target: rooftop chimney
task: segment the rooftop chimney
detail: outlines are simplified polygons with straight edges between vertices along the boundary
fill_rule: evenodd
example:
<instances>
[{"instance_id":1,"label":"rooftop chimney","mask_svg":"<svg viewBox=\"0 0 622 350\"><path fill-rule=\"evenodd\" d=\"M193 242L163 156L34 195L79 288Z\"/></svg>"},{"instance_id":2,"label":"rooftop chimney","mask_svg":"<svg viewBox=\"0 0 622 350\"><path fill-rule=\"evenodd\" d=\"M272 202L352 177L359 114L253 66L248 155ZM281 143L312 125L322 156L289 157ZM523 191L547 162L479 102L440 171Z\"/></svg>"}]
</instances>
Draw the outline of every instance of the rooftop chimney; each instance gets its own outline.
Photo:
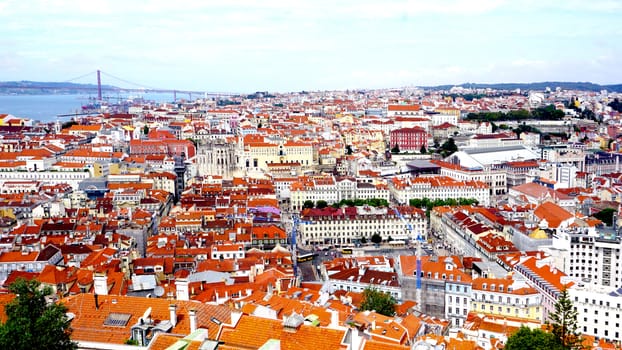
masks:
<instances>
[{"instance_id":1,"label":"rooftop chimney","mask_svg":"<svg viewBox=\"0 0 622 350\"><path fill-rule=\"evenodd\" d=\"M97 310L99 309L98 294L96 293L94 293L94 297L95 305Z\"/></svg>"},{"instance_id":2,"label":"rooftop chimney","mask_svg":"<svg viewBox=\"0 0 622 350\"><path fill-rule=\"evenodd\" d=\"M190 333L192 333L196 331L197 327L196 310L194 309L193 309L188 310L188 311L190 323Z\"/></svg>"},{"instance_id":3,"label":"rooftop chimney","mask_svg":"<svg viewBox=\"0 0 622 350\"><path fill-rule=\"evenodd\" d=\"M176 311L177 307L176 304L170 304L169 306L170 320L171 324L172 322L173 327L176 326L177 322L177 316Z\"/></svg>"},{"instance_id":4,"label":"rooftop chimney","mask_svg":"<svg viewBox=\"0 0 622 350\"><path fill-rule=\"evenodd\" d=\"M333 327L337 327L340 325L339 316L339 312L335 310L329 310L331 314L331 321L330 326Z\"/></svg>"},{"instance_id":5,"label":"rooftop chimney","mask_svg":"<svg viewBox=\"0 0 622 350\"><path fill-rule=\"evenodd\" d=\"M177 300L189 301L189 280L186 278L179 278L175 281L176 291L176 296Z\"/></svg>"},{"instance_id":6,"label":"rooftop chimney","mask_svg":"<svg viewBox=\"0 0 622 350\"><path fill-rule=\"evenodd\" d=\"M108 295L108 289L107 276L106 272L102 273L97 272L93 274L93 285L94 291L96 294L103 295Z\"/></svg>"}]
</instances>

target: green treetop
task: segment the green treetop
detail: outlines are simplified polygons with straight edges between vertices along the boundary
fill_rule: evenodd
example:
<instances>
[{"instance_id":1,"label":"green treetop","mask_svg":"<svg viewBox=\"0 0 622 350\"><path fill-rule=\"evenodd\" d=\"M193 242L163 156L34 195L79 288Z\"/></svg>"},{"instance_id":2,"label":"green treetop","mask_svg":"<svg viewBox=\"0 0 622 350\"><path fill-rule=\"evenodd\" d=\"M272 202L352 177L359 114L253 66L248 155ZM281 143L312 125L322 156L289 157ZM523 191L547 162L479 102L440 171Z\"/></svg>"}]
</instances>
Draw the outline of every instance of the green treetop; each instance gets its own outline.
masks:
<instances>
[{"instance_id":1,"label":"green treetop","mask_svg":"<svg viewBox=\"0 0 622 350\"><path fill-rule=\"evenodd\" d=\"M581 343L582 340L578 332L577 317L577 311L575 311L573 304L569 297L567 289L563 288L559 296L555 305L555 311L549 315L549 320L546 322L551 326L551 331L559 341L563 349L568 350L582 348Z\"/></svg>"},{"instance_id":2,"label":"green treetop","mask_svg":"<svg viewBox=\"0 0 622 350\"><path fill-rule=\"evenodd\" d=\"M8 317L7 322L0 325L0 349L7 349L18 350L43 349L54 350L77 349L77 344L71 341L70 336L71 332L70 323L65 313L67 308L60 304L47 302L46 297L52 295L52 290L48 287L41 288L40 283L35 280L28 281L23 279L19 279L9 286L9 291L16 295L15 299L5 306L5 311Z\"/></svg>"},{"instance_id":3,"label":"green treetop","mask_svg":"<svg viewBox=\"0 0 622 350\"><path fill-rule=\"evenodd\" d=\"M504 350L561 350L563 349L555 336L551 333L546 332L540 329L533 329L523 326L515 333L510 336L506 342Z\"/></svg>"},{"instance_id":4,"label":"green treetop","mask_svg":"<svg viewBox=\"0 0 622 350\"><path fill-rule=\"evenodd\" d=\"M393 316L395 312L395 306L396 302L394 298L389 294L378 290L374 288L368 287L363 292L363 300L360 306L360 310L373 310L378 313L387 316Z\"/></svg>"}]
</instances>

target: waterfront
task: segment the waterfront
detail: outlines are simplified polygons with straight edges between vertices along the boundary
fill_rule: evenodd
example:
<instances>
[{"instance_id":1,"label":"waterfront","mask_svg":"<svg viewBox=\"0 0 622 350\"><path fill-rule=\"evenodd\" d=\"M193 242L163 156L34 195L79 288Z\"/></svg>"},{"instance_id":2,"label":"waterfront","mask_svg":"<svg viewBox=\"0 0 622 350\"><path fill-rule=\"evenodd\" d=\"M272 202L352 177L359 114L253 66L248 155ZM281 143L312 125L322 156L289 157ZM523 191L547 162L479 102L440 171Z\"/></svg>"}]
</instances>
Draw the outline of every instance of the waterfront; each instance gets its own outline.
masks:
<instances>
[{"instance_id":1,"label":"waterfront","mask_svg":"<svg viewBox=\"0 0 622 350\"><path fill-rule=\"evenodd\" d=\"M11 114L17 117L31 119L44 122L50 122L56 120L57 115L64 114L82 113L82 106L92 102L93 96L84 94L80 95L70 94L65 95L59 94L57 95L0 95L0 114ZM138 96L118 95L108 97L108 100L113 103L131 98L141 97L147 100L152 100L156 102L165 102L172 101L173 97L172 94L155 93Z\"/></svg>"}]
</instances>

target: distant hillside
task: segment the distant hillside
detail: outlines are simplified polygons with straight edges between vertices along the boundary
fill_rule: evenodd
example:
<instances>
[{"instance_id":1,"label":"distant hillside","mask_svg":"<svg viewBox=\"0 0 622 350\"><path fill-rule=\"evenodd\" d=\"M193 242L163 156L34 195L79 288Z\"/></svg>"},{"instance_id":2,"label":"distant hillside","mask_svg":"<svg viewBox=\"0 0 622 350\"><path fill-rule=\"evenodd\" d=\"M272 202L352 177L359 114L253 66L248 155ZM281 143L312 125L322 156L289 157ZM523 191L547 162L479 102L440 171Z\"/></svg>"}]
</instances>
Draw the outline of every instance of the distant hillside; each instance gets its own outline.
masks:
<instances>
[{"instance_id":1,"label":"distant hillside","mask_svg":"<svg viewBox=\"0 0 622 350\"><path fill-rule=\"evenodd\" d=\"M0 94L43 94L66 93L76 93L87 90L93 91L98 89L96 84L82 84L66 82L46 82L24 81L8 81L4 82L0 82ZM103 90L120 89L116 87L109 85L101 85Z\"/></svg>"},{"instance_id":2,"label":"distant hillside","mask_svg":"<svg viewBox=\"0 0 622 350\"><path fill-rule=\"evenodd\" d=\"M548 87L552 89L559 87L565 90L598 91L605 90L613 92L622 92L622 84L608 85L601 85L589 82L535 82L533 83L499 83L495 84L473 83L465 83L457 85L444 85L421 87L425 89L436 90L448 90L455 86L459 87L475 89L488 89L488 88L496 90L514 90L518 89L525 90L544 90Z\"/></svg>"}]
</instances>

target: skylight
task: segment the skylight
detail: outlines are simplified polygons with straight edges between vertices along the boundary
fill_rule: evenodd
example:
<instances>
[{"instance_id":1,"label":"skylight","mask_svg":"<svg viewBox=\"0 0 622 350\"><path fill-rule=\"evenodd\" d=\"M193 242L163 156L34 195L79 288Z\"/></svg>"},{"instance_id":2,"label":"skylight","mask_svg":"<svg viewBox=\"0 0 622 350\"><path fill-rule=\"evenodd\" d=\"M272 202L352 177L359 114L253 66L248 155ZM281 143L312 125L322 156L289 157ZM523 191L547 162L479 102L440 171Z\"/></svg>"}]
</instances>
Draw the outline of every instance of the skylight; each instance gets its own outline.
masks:
<instances>
[{"instance_id":1,"label":"skylight","mask_svg":"<svg viewBox=\"0 0 622 350\"><path fill-rule=\"evenodd\" d=\"M125 327L131 317L131 314L119 313L110 313L104 322L104 325L109 326L121 327Z\"/></svg>"}]
</instances>

